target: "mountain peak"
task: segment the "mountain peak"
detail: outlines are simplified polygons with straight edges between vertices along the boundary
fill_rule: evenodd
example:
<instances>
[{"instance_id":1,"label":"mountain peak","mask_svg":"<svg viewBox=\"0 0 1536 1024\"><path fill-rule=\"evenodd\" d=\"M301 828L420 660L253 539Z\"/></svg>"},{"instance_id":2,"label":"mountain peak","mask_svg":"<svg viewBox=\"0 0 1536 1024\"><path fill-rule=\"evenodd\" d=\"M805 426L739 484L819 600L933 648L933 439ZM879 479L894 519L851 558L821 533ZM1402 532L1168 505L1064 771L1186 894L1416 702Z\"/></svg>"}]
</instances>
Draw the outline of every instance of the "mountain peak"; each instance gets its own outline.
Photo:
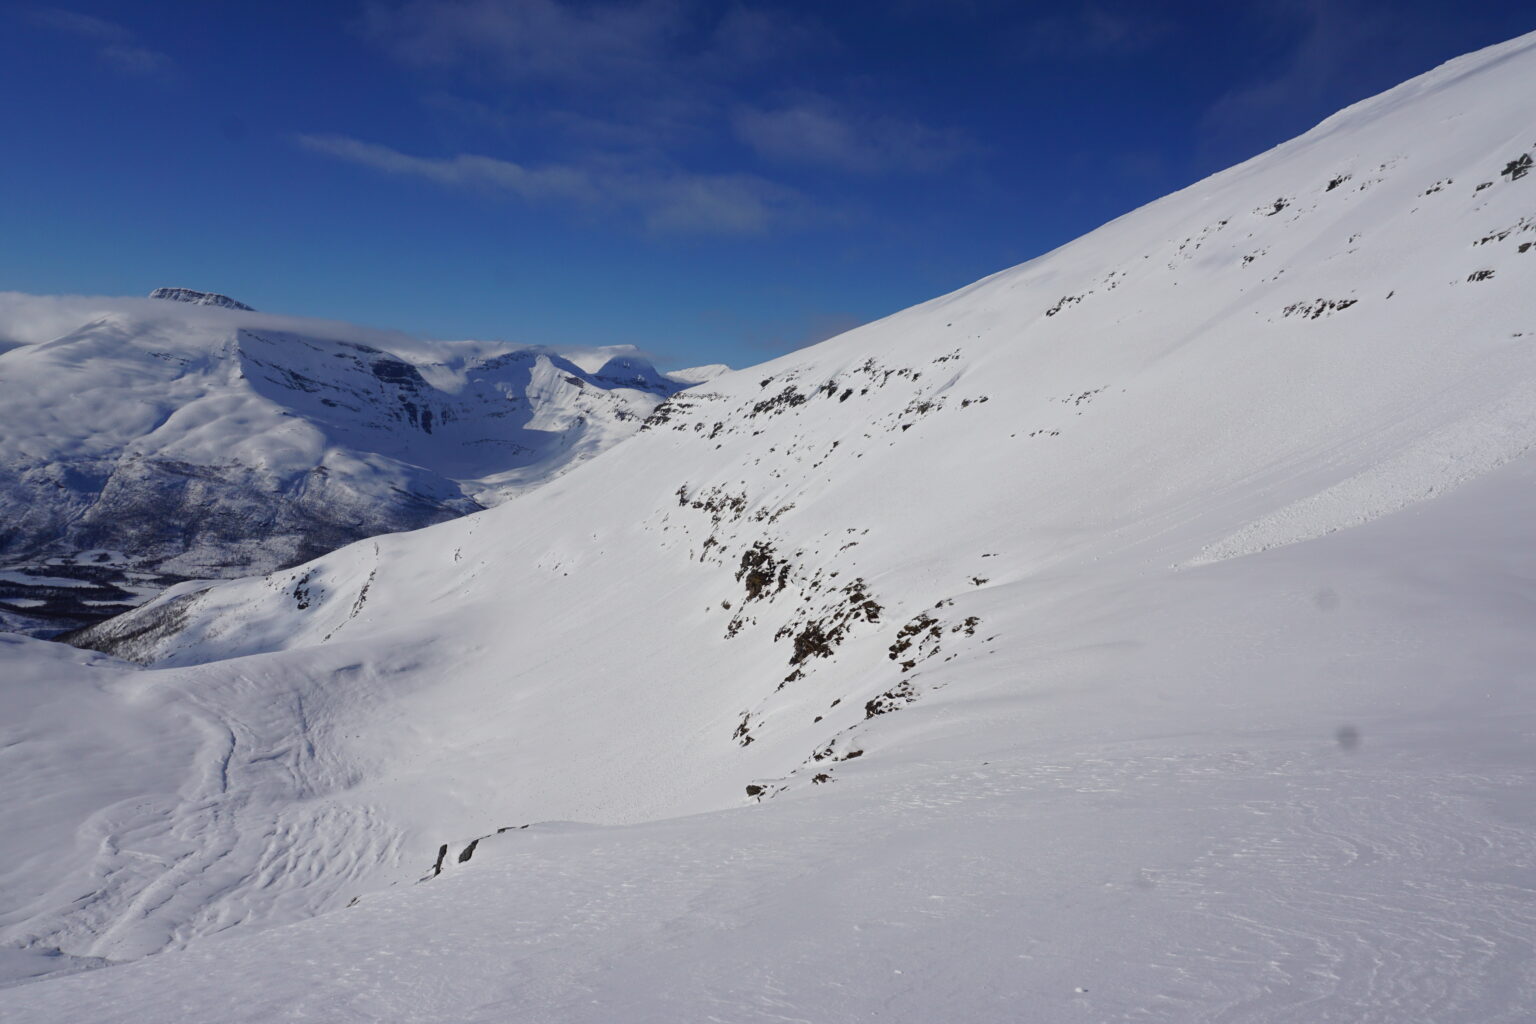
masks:
<instances>
[{"instance_id":1,"label":"mountain peak","mask_svg":"<svg viewBox=\"0 0 1536 1024\"><path fill-rule=\"evenodd\" d=\"M247 305L222 294L205 292L185 288L167 287L155 288L148 297L201 305L214 306L243 311L254 311L253 307Z\"/></svg>"}]
</instances>

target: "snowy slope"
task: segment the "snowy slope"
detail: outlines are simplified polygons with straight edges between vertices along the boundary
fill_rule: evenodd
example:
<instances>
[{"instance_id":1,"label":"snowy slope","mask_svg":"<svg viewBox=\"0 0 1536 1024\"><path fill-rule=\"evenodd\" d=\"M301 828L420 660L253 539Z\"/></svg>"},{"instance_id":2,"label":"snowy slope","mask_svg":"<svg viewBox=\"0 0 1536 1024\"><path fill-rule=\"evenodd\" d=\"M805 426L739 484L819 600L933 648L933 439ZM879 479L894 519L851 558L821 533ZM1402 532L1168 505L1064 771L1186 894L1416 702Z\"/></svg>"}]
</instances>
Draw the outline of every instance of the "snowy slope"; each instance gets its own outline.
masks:
<instances>
[{"instance_id":1,"label":"snowy slope","mask_svg":"<svg viewBox=\"0 0 1536 1024\"><path fill-rule=\"evenodd\" d=\"M730 367L724 364L710 364L706 365L669 371L668 376L676 380L684 381L694 384L705 383L730 371Z\"/></svg>"},{"instance_id":2,"label":"snowy slope","mask_svg":"<svg viewBox=\"0 0 1536 1024\"><path fill-rule=\"evenodd\" d=\"M158 288L172 302L122 301L57 339L0 353L0 595L0 617L13 628L53 630L106 617L181 579L240 576L295 564L365 536L423 526L488 506L550 478L633 431L659 400L688 383L664 377L627 353L609 350L584 369L560 353L531 348L424 344L378 332L263 316L223 296ZM0 316L14 331L53 322L32 297L9 296Z\"/></svg>"},{"instance_id":3,"label":"snowy slope","mask_svg":"<svg viewBox=\"0 0 1536 1024\"><path fill-rule=\"evenodd\" d=\"M46 705L7 721L0 759L28 825L0 864L0 931L22 976L171 951L135 964L5 990L0 1005L21 1019L634 1020L1519 1021L1536 1001L1536 696L1532 696L1536 407L1536 201L1535 34L1465 58L1345 111L1289 144L1129 215L1043 258L812 348L673 397L629 441L515 502L418 532L377 537L285 572L164 598L94 631L90 642L152 669L29 642L0 647L12 707L53 679L100 704L77 726ZM70 749L117 746L128 769L58 769ZM141 730L170 752L138 769Z\"/></svg>"}]
</instances>

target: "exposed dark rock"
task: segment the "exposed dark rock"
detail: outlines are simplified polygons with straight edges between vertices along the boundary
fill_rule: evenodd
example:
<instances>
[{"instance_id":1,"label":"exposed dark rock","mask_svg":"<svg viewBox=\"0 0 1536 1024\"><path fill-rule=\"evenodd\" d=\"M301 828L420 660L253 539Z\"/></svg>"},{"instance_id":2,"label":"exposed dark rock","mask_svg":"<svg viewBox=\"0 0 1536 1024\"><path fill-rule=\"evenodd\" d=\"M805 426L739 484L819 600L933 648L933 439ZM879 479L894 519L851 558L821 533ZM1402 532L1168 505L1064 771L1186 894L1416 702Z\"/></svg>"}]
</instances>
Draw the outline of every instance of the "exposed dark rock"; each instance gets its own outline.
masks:
<instances>
[{"instance_id":1,"label":"exposed dark rock","mask_svg":"<svg viewBox=\"0 0 1536 1024\"><path fill-rule=\"evenodd\" d=\"M1284 308L1282 316L1289 317L1294 315L1314 320L1337 311L1345 310L1356 304L1359 300L1353 299L1319 299L1294 303Z\"/></svg>"},{"instance_id":2,"label":"exposed dark rock","mask_svg":"<svg viewBox=\"0 0 1536 1024\"><path fill-rule=\"evenodd\" d=\"M184 288L163 287L155 289L149 294L149 298L183 302L192 304L214 306L242 311L254 311L252 307L221 294L204 292Z\"/></svg>"},{"instance_id":3,"label":"exposed dark rock","mask_svg":"<svg viewBox=\"0 0 1536 1024\"><path fill-rule=\"evenodd\" d=\"M865 720L895 711L917 699L915 689L910 681L903 681L865 704Z\"/></svg>"},{"instance_id":4,"label":"exposed dark rock","mask_svg":"<svg viewBox=\"0 0 1536 1024\"><path fill-rule=\"evenodd\" d=\"M773 415L804 404L808 399L791 385L785 387L781 392L770 398L755 403L751 408L748 415L754 418L760 415Z\"/></svg>"},{"instance_id":5,"label":"exposed dark rock","mask_svg":"<svg viewBox=\"0 0 1536 1024\"><path fill-rule=\"evenodd\" d=\"M783 590L787 584L790 563L776 559L772 546L766 542L758 542L742 554L739 571L735 574L736 580L744 583L747 601L757 600L771 589L776 593Z\"/></svg>"}]
</instances>

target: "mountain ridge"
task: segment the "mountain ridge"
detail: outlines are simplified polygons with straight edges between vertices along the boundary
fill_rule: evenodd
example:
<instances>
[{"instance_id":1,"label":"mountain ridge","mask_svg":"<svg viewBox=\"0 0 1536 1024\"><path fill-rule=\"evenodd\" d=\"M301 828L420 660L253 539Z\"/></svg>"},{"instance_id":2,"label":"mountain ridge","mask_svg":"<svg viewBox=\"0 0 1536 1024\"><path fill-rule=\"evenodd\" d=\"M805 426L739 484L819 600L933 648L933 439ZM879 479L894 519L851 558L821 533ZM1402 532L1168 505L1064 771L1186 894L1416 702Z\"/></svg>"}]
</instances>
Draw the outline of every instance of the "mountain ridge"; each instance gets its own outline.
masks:
<instances>
[{"instance_id":1,"label":"mountain ridge","mask_svg":"<svg viewBox=\"0 0 1536 1024\"><path fill-rule=\"evenodd\" d=\"M148 298L182 302L198 305L215 306L239 311L254 312L253 307L237 301L226 295L177 287L159 287L149 293Z\"/></svg>"},{"instance_id":2,"label":"mountain ridge","mask_svg":"<svg viewBox=\"0 0 1536 1024\"><path fill-rule=\"evenodd\" d=\"M102 619L180 580L239 576L301 562L358 538L426 525L495 504L550 478L635 429L658 400L688 384L663 376L628 352L612 351L590 373L557 352L532 347L402 356L359 340L331 339L300 322L256 316L246 307L198 303L211 314L191 321L171 313L109 312L52 341L12 348L0 364L0 435L9 454L0 459L0 510L8 527L0 535L0 613L12 627L52 630Z\"/></svg>"}]
</instances>

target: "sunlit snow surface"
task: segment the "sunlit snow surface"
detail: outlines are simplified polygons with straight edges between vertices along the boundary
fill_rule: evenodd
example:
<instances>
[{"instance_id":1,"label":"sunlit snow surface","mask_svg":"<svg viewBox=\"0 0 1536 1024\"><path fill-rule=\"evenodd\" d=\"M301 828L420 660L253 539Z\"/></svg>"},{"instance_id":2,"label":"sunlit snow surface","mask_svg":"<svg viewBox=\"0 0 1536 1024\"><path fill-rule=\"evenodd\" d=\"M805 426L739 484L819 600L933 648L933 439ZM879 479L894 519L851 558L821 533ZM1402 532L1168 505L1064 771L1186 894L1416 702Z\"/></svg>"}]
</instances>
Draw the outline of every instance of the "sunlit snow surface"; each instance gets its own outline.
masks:
<instances>
[{"instance_id":1,"label":"sunlit snow surface","mask_svg":"<svg viewBox=\"0 0 1536 1024\"><path fill-rule=\"evenodd\" d=\"M1536 402L1536 175L1517 172L1536 147L1536 35L1458 61L1332 118L1304 138L1130 215L1044 258L764 367L718 377L664 404L643 433L513 504L415 533L376 538L275 576L167 597L99 635L100 645L153 668L27 640L0 644L5 846L0 862L0 924L12 977L138 959L0 991L0 1016L53 1021L930 1021L1517 1022L1536 1004L1536 549Z\"/></svg>"}]
</instances>

